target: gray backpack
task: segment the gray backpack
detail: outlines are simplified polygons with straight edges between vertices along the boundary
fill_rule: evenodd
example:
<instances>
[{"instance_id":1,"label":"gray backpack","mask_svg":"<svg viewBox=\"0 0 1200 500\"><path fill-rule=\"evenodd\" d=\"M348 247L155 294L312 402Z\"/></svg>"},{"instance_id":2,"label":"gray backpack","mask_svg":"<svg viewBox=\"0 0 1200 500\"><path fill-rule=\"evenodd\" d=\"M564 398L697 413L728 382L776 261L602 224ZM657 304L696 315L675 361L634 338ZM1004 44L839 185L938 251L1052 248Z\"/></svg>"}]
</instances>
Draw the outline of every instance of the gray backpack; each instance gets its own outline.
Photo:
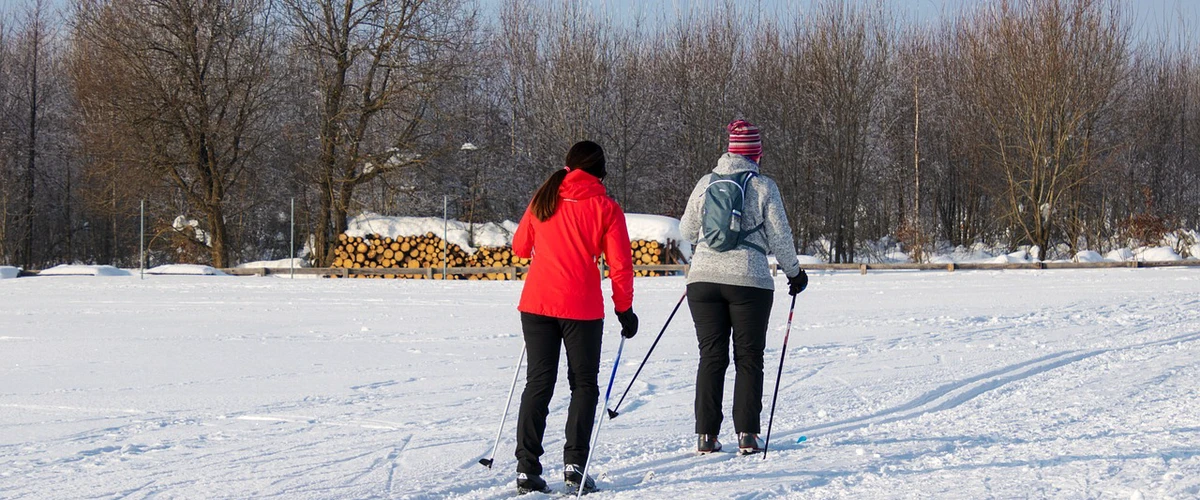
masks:
<instances>
[{"instance_id":1,"label":"gray backpack","mask_svg":"<svg viewBox=\"0 0 1200 500\"><path fill-rule=\"evenodd\" d=\"M704 195L705 199L701 213L700 241L706 242L710 249L721 252L744 246L766 253L762 247L746 241L746 237L761 228L762 224L750 229L743 229L742 223L746 186L756 173L751 170L728 175L712 173Z\"/></svg>"}]
</instances>

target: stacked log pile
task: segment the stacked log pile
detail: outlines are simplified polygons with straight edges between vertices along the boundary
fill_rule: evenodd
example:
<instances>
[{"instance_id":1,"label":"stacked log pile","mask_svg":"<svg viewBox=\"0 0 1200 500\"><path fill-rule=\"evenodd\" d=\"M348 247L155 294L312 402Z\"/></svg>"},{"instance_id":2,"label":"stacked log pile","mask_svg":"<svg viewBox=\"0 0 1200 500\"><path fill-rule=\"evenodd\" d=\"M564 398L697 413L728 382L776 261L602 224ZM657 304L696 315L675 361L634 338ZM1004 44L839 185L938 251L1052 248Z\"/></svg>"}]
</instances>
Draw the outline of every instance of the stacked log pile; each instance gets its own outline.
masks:
<instances>
[{"instance_id":1,"label":"stacked log pile","mask_svg":"<svg viewBox=\"0 0 1200 500\"><path fill-rule=\"evenodd\" d=\"M359 237L341 234L335 251L334 268L355 269L416 269L433 268L434 279L441 279L440 269L443 264L443 240L432 232L420 236L390 237L369 234ZM481 247L473 254L468 254L457 244L448 244L445 251L448 256L447 267L528 267L529 259L517 257L510 247ZM652 240L636 240L631 243L634 265L654 265L683 263L682 254L673 241L666 244ZM451 275L447 279L503 280L509 277L503 272ZM374 277L389 278L426 278L424 274L384 274ZM635 271L635 276L662 276L670 273L663 271L640 271ZM524 279L524 273L518 273L515 278ZM368 277L360 275L350 275L356 277Z\"/></svg>"},{"instance_id":2,"label":"stacked log pile","mask_svg":"<svg viewBox=\"0 0 1200 500\"><path fill-rule=\"evenodd\" d=\"M662 265L683 263L682 255L675 242L671 241L665 244L655 240L633 240L631 244L633 256L633 262L635 266L644 265ZM664 276L670 274L668 271L636 270L635 277L658 276Z\"/></svg>"},{"instance_id":3,"label":"stacked log pile","mask_svg":"<svg viewBox=\"0 0 1200 500\"><path fill-rule=\"evenodd\" d=\"M463 266L469 256L457 244L450 244L443 250L443 240L430 232L424 235L393 238L370 234L360 237L349 236L345 234L339 235L339 243L335 250L335 257L332 266L336 268L356 269L363 268L401 268L416 269L434 267L440 268L443 264L443 252L448 256L447 265L451 267ZM382 275L386 278L401 277L422 279L424 275Z\"/></svg>"},{"instance_id":4,"label":"stacked log pile","mask_svg":"<svg viewBox=\"0 0 1200 500\"><path fill-rule=\"evenodd\" d=\"M530 260L525 258L518 257L510 247L482 247L467 259L466 267L506 267L510 266L525 267L529 266ZM503 280L508 279L506 274L502 273L468 274L465 279L480 280ZM519 273L516 279L524 279L524 273Z\"/></svg>"}]
</instances>

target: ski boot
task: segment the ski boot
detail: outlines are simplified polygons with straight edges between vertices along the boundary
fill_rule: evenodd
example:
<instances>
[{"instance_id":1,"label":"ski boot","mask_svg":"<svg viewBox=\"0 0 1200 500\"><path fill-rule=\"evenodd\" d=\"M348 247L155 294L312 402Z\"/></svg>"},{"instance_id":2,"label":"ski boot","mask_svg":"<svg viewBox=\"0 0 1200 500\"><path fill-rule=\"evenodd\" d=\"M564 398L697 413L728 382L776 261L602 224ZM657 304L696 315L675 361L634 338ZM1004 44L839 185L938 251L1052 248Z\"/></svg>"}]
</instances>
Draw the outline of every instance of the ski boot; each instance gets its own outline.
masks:
<instances>
[{"instance_id":1,"label":"ski boot","mask_svg":"<svg viewBox=\"0 0 1200 500\"><path fill-rule=\"evenodd\" d=\"M551 493L552 491L544 480L538 475L532 475L524 473L518 473L517 480L517 484L518 496L532 492Z\"/></svg>"},{"instance_id":2,"label":"ski boot","mask_svg":"<svg viewBox=\"0 0 1200 500\"><path fill-rule=\"evenodd\" d=\"M590 475L584 478L583 467L573 464L566 464L564 470L564 481L568 490L573 493L579 491L581 480L584 484L582 492L585 494L594 492L598 490L593 479Z\"/></svg>"},{"instance_id":3,"label":"ski boot","mask_svg":"<svg viewBox=\"0 0 1200 500\"><path fill-rule=\"evenodd\" d=\"M738 433L739 449L739 455L749 455L764 451L765 445L764 441L755 433Z\"/></svg>"},{"instance_id":4,"label":"ski boot","mask_svg":"<svg viewBox=\"0 0 1200 500\"><path fill-rule=\"evenodd\" d=\"M697 454L702 455L720 451L722 446L716 435L698 434Z\"/></svg>"}]
</instances>

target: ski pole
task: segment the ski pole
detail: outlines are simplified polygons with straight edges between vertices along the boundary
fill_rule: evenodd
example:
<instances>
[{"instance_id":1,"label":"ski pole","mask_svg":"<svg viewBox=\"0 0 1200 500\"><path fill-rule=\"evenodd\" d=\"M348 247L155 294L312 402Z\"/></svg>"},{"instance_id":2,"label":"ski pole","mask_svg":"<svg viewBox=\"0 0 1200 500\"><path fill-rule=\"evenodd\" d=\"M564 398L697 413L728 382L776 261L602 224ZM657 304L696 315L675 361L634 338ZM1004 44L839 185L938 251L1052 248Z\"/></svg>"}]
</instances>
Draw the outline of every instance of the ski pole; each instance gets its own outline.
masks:
<instances>
[{"instance_id":1,"label":"ski pole","mask_svg":"<svg viewBox=\"0 0 1200 500\"><path fill-rule=\"evenodd\" d=\"M769 444L771 428L777 400L783 367L784 359L786 355L788 338L790 333L797 295L793 295L789 312L787 324L781 355L781 359L777 376L771 407L766 438L764 443L763 456L765 461Z\"/></svg>"},{"instance_id":2,"label":"ski pole","mask_svg":"<svg viewBox=\"0 0 1200 500\"><path fill-rule=\"evenodd\" d=\"M510 389L510 393L506 402L494 445L493 452L490 458L480 459L479 463L491 469L493 464L499 444L503 427L511 402L515 389L521 366L523 362L526 352L526 347L523 343L523 348L515 370L512 385Z\"/></svg>"},{"instance_id":3,"label":"ski pole","mask_svg":"<svg viewBox=\"0 0 1200 500\"><path fill-rule=\"evenodd\" d=\"M619 415L618 409L628 393L634 382L642 370L656 346L661 339L671 321L686 297L686 289L683 295L670 314L655 340L652 344L648 351L618 402L614 409L606 409L608 415L610 419L614 418Z\"/></svg>"},{"instance_id":4,"label":"ski pole","mask_svg":"<svg viewBox=\"0 0 1200 500\"><path fill-rule=\"evenodd\" d=\"M597 422L595 431L594 431L589 449L588 458L585 462L585 465L577 494L577 498L581 496L588 477L587 473L600 430L604 419L600 418ZM622 336L619 345L617 354L614 362L609 384L605 396L605 408L608 402L623 349L623 345L626 338Z\"/></svg>"}]
</instances>

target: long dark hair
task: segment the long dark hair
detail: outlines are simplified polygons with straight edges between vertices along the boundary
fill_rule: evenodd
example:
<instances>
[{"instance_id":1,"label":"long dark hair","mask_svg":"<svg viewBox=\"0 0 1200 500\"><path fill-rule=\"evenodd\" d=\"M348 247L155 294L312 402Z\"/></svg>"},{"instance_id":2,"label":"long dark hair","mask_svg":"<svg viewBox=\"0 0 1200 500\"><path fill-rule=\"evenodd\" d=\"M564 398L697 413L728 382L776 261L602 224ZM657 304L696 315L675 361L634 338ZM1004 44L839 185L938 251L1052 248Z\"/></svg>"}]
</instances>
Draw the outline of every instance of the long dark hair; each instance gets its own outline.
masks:
<instances>
[{"instance_id":1,"label":"long dark hair","mask_svg":"<svg viewBox=\"0 0 1200 500\"><path fill-rule=\"evenodd\" d=\"M565 159L566 168L557 170L543 183L535 193L532 202L533 212L539 221L545 221L556 213L559 197L558 192L561 185L570 170L580 169L602 180L606 174L604 153L602 147L591 141L580 141L573 145L568 152Z\"/></svg>"}]
</instances>

